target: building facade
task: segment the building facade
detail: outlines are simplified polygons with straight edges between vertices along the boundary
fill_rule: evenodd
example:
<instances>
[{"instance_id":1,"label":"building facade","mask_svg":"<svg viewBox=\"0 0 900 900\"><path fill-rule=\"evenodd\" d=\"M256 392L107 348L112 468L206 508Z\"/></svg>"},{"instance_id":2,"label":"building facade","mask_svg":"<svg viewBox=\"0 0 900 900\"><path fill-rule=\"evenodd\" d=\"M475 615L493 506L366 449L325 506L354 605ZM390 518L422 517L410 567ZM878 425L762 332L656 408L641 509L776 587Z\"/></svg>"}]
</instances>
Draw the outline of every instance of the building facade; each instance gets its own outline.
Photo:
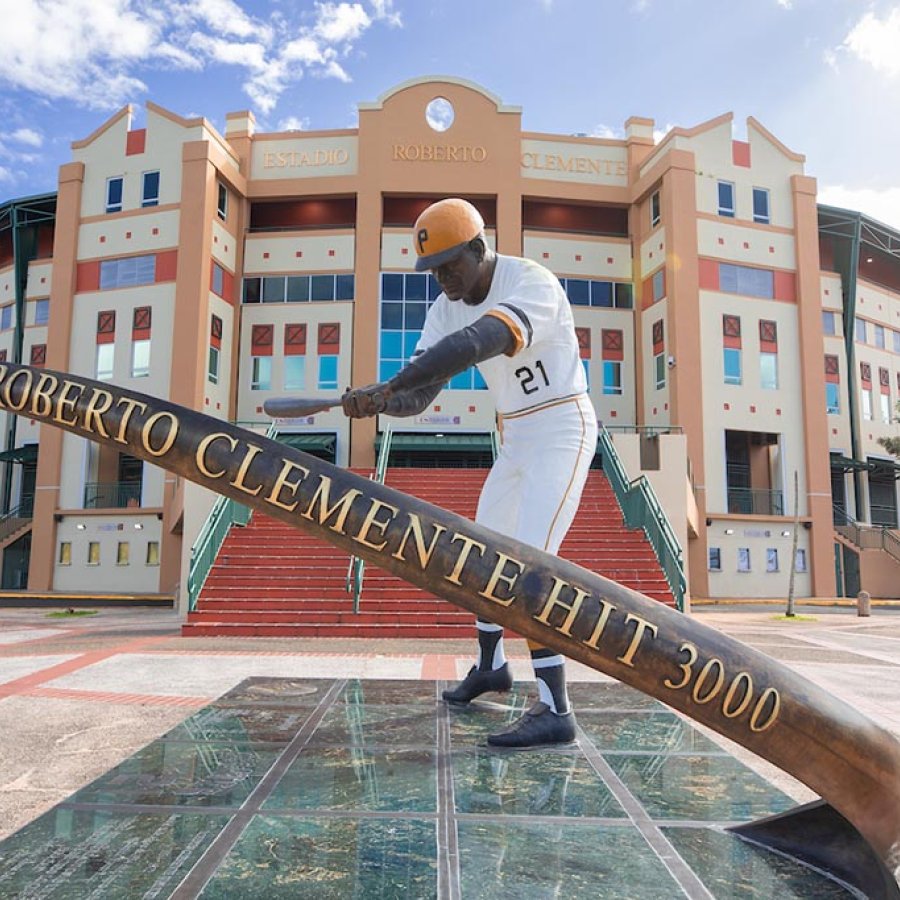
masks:
<instances>
[{"instance_id":1,"label":"building facade","mask_svg":"<svg viewBox=\"0 0 900 900\"><path fill-rule=\"evenodd\" d=\"M22 224L27 201L10 201L0 225L0 356L108 381L264 430L263 401L287 394L323 396L390 377L409 358L437 289L433 278L415 272L411 225L424 206L442 196L463 196L479 206L496 250L537 259L560 277L573 306L583 360L598 417L621 442L632 478L646 470L684 547L691 596L697 597L784 597L792 574L797 597L849 594L860 579L878 596L900 595L900 563L882 548L863 552L835 530L834 503L848 520L897 528L897 464L877 439L898 434L895 404L900 393L900 241L895 233L856 214L817 208L815 180L804 173L804 161L751 117L744 141L734 140L730 114L654 141L652 119L630 118L622 141L522 131L521 112L473 83L443 77L405 83L360 108L357 129L260 134L250 111L230 114L222 136L204 119L184 119L148 102L145 128L133 129L127 107L73 146L48 218ZM212 504L212 495L162 470L65 433L4 415L5 511L31 511L30 526L4 537L4 587L38 591L180 593L192 544ZM476 369L457 376L428 411L410 420L346 420L338 410L278 424L283 440L347 466L370 467L381 432L391 424L403 459L436 458L453 446L473 454L494 429L494 410Z\"/></svg>"}]
</instances>

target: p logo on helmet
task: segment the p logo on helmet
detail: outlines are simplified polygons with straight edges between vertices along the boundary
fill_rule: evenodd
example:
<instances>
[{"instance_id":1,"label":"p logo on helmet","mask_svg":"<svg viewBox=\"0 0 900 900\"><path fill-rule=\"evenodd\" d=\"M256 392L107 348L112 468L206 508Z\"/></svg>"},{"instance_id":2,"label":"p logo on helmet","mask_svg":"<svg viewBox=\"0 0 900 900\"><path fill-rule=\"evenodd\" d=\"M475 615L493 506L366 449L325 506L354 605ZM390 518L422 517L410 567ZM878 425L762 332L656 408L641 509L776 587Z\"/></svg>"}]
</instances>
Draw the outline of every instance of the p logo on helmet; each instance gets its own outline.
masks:
<instances>
[{"instance_id":1,"label":"p logo on helmet","mask_svg":"<svg viewBox=\"0 0 900 900\"><path fill-rule=\"evenodd\" d=\"M484 229L484 222L478 210L470 203L459 198L448 198L432 204L421 213L414 226L415 241L417 256L416 271L423 271L436 268L458 256L469 242L480 235Z\"/></svg>"}]
</instances>

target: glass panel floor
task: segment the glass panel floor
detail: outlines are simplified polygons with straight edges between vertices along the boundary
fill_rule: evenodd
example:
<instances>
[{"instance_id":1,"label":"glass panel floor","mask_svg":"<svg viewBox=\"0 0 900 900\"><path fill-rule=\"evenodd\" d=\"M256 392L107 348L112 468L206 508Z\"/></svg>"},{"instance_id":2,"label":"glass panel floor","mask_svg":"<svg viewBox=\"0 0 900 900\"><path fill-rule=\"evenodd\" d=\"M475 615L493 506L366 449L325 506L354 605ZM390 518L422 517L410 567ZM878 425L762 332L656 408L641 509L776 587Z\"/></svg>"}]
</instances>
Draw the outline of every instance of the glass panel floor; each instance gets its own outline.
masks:
<instances>
[{"instance_id":1,"label":"glass panel floor","mask_svg":"<svg viewBox=\"0 0 900 900\"><path fill-rule=\"evenodd\" d=\"M853 895L817 872L741 841L723 828L791 808L792 801L658 702L618 683L577 683L569 686L581 730L578 743L567 748L521 752L488 750L484 738L518 717L529 702L530 685L517 685L510 694L457 710L439 700L442 682L250 678L0 844L0 897L31 898L384 898L609 898L633 900L648 898L845 898Z\"/></svg>"}]
</instances>

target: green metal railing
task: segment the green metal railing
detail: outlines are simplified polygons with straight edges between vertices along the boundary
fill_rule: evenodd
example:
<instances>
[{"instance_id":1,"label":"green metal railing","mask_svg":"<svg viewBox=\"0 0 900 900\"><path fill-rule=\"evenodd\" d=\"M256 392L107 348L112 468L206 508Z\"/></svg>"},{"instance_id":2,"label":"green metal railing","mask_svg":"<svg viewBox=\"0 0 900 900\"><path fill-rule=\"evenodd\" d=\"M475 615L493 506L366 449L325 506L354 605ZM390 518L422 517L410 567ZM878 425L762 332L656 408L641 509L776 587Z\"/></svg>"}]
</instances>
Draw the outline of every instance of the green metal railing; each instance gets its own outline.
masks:
<instances>
[{"instance_id":1,"label":"green metal railing","mask_svg":"<svg viewBox=\"0 0 900 900\"><path fill-rule=\"evenodd\" d=\"M111 508L123 508L140 505L142 486L141 482L89 482L85 483L83 509Z\"/></svg>"},{"instance_id":2,"label":"green metal railing","mask_svg":"<svg viewBox=\"0 0 900 900\"><path fill-rule=\"evenodd\" d=\"M353 613L359 612L364 577L365 560L356 556L351 556L345 581L345 590L353 595ZM382 441L376 463L376 468L372 478L377 484L384 484L392 440L392 428L388 424L382 435Z\"/></svg>"},{"instance_id":3,"label":"green metal railing","mask_svg":"<svg viewBox=\"0 0 900 900\"><path fill-rule=\"evenodd\" d=\"M895 530L883 525L866 525L855 520L841 507L833 506L833 521L835 531L861 549L882 549L900 563L900 541Z\"/></svg>"},{"instance_id":4,"label":"green metal railing","mask_svg":"<svg viewBox=\"0 0 900 900\"><path fill-rule=\"evenodd\" d=\"M24 495L19 505L0 517L0 544L11 535L25 526L33 519L34 495Z\"/></svg>"},{"instance_id":5,"label":"green metal railing","mask_svg":"<svg viewBox=\"0 0 900 900\"><path fill-rule=\"evenodd\" d=\"M784 503L783 492L778 490L758 489L728 487L727 493L728 512L735 514L784 516Z\"/></svg>"},{"instance_id":6,"label":"green metal railing","mask_svg":"<svg viewBox=\"0 0 900 900\"><path fill-rule=\"evenodd\" d=\"M642 528L649 540L672 592L677 610L683 611L686 589L683 550L660 504L650 483L644 475L630 481L615 450L609 431L605 427L601 427L598 443L604 472L610 482L622 510L626 526L630 528Z\"/></svg>"},{"instance_id":7,"label":"green metal railing","mask_svg":"<svg viewBox=\"0 0 900 900\"><path fill-rule=\"evenodd\" d=\"M191 549L187 581L188 611L193 611L196 607L200 592L232 525L246 526L250 519L252 511L247 507L221 495L214 505ZM277 433L273 422L266 433L267 438L274 439Z\"/></svg>"}]
</instances>

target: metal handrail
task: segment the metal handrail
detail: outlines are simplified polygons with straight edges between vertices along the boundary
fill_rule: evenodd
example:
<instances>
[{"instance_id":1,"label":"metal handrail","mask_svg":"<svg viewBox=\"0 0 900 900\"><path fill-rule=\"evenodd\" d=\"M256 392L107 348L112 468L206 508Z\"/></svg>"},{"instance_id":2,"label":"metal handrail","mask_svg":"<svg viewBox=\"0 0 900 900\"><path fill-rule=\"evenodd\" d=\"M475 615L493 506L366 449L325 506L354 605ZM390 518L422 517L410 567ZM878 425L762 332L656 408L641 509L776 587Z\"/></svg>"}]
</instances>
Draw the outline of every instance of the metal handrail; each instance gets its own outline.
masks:
<instances>
[{"instance_id":1,"label":"metal handrail","mask_svg":"<svg viewBox=\"0 0 900 900\"><path fill-rule=\"evenodd\" d=\"M219 496L191 548L187 581L188 611L194 611L202 588L228 533L233 525L247 526L251 516L251 509L225 496ZM273 422L266 433L266 438L275 438L277 431Z\"/></svg>"},{"instance_id":2,"label":"metal handrail","mask_svg":"<svg viewBox=\"0 0 900 900\"><path fill-rule=\"evenodd\" d=\"M0 516L0 543L8 537L26 525L33 517L34 495L23 495L18 506Z\"/></svg>"},{"instance_id":3,"label":"metal handrail","mask_svg":"<svg viewBox=\"0 0 900 900\"><path fill-rule=\"evenodd\" d=\"M883 550L900 563L900 538L890 526L864 524L855 520L841 507L833 506L833 526L836 532L861 549L870 549Z\"/></svg>"},{"instance_id":4,"label":"metal handrail","mask_svg":"<svg viewBox=\"0 0 900 900\"><path fill-rule=\"evenodd\" d=\"M727 496L728 512L734 514L784 516L784 501L783 492L779 490L727 487Z\"/></svg>"},{"instance_id":5,"label":"metal handrail","mask_svg":"<svg viewBox=\"0 0 900 900\"><path fill-rule=\"evenodd\" d=\"M345 583L345 590L353 595L353 612L358 615L360 605L364 576L365 560L357 556L350 556ZM370 479L379 484L384 484L392 440L393 428L387 424L383 433L375 470Z\"/></svg>"},{"instance_id":6,"label":"metal handrail","mask_svg":"<svg viewBox=\"0 0 900 900\"><path fill-rule=\"evenodd\" d=\"M650 482L644 475L629 480L606 427L601 426L598 442L604 472L609 480L623 513L626 527L643 529L652 547L673 595L677 609L682 612L687 588L685 575L683 550L660 503Z\"/></svg>"},{"instance_id":7,"label":"metal handrail","mask_svg":"<svg viewBox=\"0 0 900 900\"><path fill-rule=\"evenodd\" d=\"M142 482L85 482L83 505L83 509L112 508L117 509L140 505L142 490Z\"/></svg>"},{"instance_id":8,"label":"metal handrail","mask_svg":"<svg viewBox=\"0 0 900 900\"><path fill-rule=\"evenodd\" d=\"M491 430L490 436L492 456L492 460L496 461L500 453L501 445L501 441L499 431L495 428Z\"/></svg>"}]
</instances>

